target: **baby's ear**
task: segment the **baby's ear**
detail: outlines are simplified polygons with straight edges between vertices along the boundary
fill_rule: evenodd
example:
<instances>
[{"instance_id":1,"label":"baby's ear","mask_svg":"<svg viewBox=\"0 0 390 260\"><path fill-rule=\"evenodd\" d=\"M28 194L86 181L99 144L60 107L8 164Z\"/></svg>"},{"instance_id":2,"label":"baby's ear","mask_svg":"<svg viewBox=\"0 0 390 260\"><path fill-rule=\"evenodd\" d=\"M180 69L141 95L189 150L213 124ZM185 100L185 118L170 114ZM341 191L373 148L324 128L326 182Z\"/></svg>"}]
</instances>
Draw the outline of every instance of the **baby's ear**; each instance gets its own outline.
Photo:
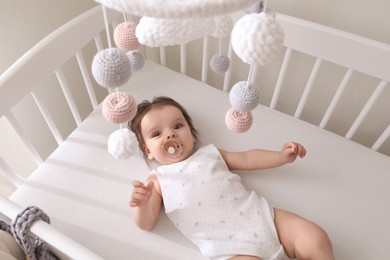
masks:
<instances>
[{"instance_id":1,"label":"baby's ear","mask_svg":"<svg viewBox=\"0 0 390 260\"><path fill-rule=\"evenodd\" d=\"M154 158L147 146L144 144L143 143L143 148L144 152L147 156L149 160L153 160Z\"/></svg>"}]
</instances>

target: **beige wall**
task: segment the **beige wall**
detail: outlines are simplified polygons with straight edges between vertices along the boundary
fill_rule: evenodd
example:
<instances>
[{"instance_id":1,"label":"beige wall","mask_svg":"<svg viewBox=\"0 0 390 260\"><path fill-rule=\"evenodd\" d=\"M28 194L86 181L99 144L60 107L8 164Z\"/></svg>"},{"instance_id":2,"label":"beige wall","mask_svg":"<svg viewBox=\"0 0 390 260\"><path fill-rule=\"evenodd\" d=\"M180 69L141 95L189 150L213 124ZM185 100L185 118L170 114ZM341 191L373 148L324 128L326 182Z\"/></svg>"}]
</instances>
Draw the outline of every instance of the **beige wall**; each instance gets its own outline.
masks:
<instances>
[{"instance_id":1,"label":"beige wall","mask_svg":"<svg viewBox=\"0 0 390 260\"><path fill-rule=\"evenodd\" d=\"M50 32L54 30L62 24L95 5L93 0L15 0L0 0L0 73L4 72L6 68L14 62L24 53Z\"/></svg>"},{"instance_id":2,"label":"beige wall","mask_svg":"<svg viewBox=\"0 0 390 260\"><path fill-rule=\"evenodd\" d=\"M268 0L268 6L272 11L279 12L295 16L340 29L384 42L390 43L390 0L384 0L316 0Z\"/></svg>"}]
</instances>

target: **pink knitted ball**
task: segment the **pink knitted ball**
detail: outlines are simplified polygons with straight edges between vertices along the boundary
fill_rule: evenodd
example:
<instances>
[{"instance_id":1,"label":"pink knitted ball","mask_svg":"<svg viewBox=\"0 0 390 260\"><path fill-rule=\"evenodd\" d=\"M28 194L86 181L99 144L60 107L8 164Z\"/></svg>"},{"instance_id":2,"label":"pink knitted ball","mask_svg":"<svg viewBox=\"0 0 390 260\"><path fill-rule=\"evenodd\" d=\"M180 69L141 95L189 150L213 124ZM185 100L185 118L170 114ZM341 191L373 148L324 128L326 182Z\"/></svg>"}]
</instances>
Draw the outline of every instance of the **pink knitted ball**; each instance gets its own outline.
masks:
<instances>
[{"instance_id":1,"label":"pink knitted ball","mask_svg":"<svg viewBox=\"0 0 390 260\"><path fill-rule=\"evenodd\" d=\"M247 131L251 127L253 122L253 118L251 112L240 112L234 109L235 108L230 108L226 114L225 117L225 123L228 129L235 132L242 133Z\"/></svg>"},{"instance_id":2,"label":"pink knitted ball","mask_svg":"<svg viewBox=\"0 0 390 260\"><path fill-rule=\"evenodd\" d=\"M247 84L247 82L245 81L240 81L235 84L232 88L229 94L229 99L232 106L234 108L239 111L244 112L248 112L252 110L259 104L260 100L260 91L256 84L252 83Z\"/></svg>"},{"instance_id":3,"label":"pink knitted ball","mask_svg":"<svg viewBox=\"0 0 390 260\"><path fill-rule=\"evenodd\" d=\"M126 53L126 54L129 59L131 63L132 69L134 71L138 71L142 69L145 63L145 58L142 52L136 50L134 51L130 51Z\"/></svg>"},{"instance_id":4,"label":"pink knitted ball","mask_svg":"<svg viewBox=\"0 0 390 260\"><path fill-rule=\"evenodd\" d=\"M92 73L97 83L102 86L108 88L114 88L119 87L126 83L130 79L131 73L131 65L130 61L126 55L122 50L115 48L109 48L100 51L95 55L92 64Z\"/></svg>"},{"instance_id":5,"label":"pink knitted ball","mask_svg":"<svg viewBox=\"0 0 390 260\"><path fill-rule=\"evenodd\" d=\"M118 124L127 122L131 120L135 115L137 111L137 105L133 97L127 93L123 92L116 92L107 96L104 100L102 106L102 113L105 118L108 122Z\"/></svg>"},{"instance_id":6,"label":"pink knitted ball","mask_svg":"<svg viewBox=\"0 0 390 260\"><path fill-rule=\"evenodd\" d=\"M225 55L216 54L214 55L213 55L210 61L210 66L213 71L217 73L224 73L229 69L230 65L230 59Z\"/></svg>"},{"instance_id":7,"label":"pink knitted ball","mask_svg":"<svg viewBox=\"0 0 390 260\"><path fill-rule=\"evenodd\" d=\"M135 29L136 31L137 24L130 22L125 22L120 24L115 28L114 33L114 40L118 48L122 49L123 50L128 51L137 49L140 45L138 39L135 34Z\"/></svg>"}]
</instances>

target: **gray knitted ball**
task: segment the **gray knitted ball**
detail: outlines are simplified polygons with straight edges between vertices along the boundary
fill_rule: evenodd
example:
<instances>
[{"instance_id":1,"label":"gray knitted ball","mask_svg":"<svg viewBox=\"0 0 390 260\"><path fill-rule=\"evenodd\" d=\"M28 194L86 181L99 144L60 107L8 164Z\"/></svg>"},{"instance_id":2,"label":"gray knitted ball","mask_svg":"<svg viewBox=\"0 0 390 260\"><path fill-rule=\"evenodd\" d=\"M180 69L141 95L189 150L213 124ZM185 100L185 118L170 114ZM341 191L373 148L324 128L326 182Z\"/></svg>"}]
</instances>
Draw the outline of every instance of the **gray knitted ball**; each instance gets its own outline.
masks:
<instances>
[{"instance_id":1,"label":"gray knitted ball","mask_svg":"<svg viewBox=\"0 0 390 260\"><path fill-rule=\"evenodd\" d=\"M230 65L230 58L225 55L216 54L214 55L213 55L210 61L210 66L213 71L217 73L224 73L229 69Z\"/></svg>"},{"instance_id":2,"label":"gray knitted ball","mask_svg":"<svg viewBox=\"0 0 390 260\"><path fill-rule=\"evenodd\" d=\"M229 99L232 106L232 107L241 112L248 112L252 110L259 104L260 100L260 91L256 85L257 84L251 83L247 84L247 82L245 81L241 81L237 83L232 87L232 88L229 95Z\"/></svg>"},{"instance_id":3,"label":"gray knitted ball","mask_svg":"<svg viewBox=\"0 0 390 260\"><path fill-rule=\"evenodd\" d=\"M145 63L145 58L142 52L136 50L134 51L130 51L126 53L126 54L129 59L131 63L132 69L134 71L138 71L142 69Z\"/></svg>"},{"instance_id":4,"label":"gray knitted ball","mask_svg":"<svg viewBox=\"0 0 390 260\"><path fill-rule=\"evenodd\" d=\"M98 52L94 57L92 64L92 73L97 83L102 86L108 88L113 88L118 87L123 85L130 79L131 73L131 64L129 59L125 53L121 50L117 48L109 48Z\"/></svg>"}]
</instances>

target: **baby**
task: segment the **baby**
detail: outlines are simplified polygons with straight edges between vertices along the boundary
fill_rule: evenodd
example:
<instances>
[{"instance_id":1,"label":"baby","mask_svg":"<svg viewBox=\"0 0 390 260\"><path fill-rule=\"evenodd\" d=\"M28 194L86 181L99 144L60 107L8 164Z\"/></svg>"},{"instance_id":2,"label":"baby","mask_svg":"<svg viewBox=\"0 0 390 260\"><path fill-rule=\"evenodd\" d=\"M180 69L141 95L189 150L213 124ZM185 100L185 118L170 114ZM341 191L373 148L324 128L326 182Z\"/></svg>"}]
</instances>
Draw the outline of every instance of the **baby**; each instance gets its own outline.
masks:
<instances>
[{"instance_id":1,"label":"baby","mask_svg":"<svg viewBox=\"0 0 390 260\"><path fill-rule=\"evenodd\" d=\"M181 232L198 247L204 256L211 259L287 259L291 258L306 259L334 259L331 243L325 231L315 224L299 216L281 209L272 208L265 199L255 193L247 190L242 184L239 176L231 172L235 170L255 170L276 167L295 161L297 157L303 158L307 152L300 143L290 142L284 145L281 151L270 151L255 149L242 152L230 152L218 149L212 144L196 149L198 133L185 109L175 101L166 97L157 97L152 102L144 101L138 105L138 111L134 119L129 123L132 130L136 135L141 149L148 160L155 160L161 165L152 171L145 183L137 180L133 182L134 187L129 205L133 208L133 219L141 229L150 230L154 227L159 217L161 207L164 203L166 214Z\"/></svg>"}]
</instances>

